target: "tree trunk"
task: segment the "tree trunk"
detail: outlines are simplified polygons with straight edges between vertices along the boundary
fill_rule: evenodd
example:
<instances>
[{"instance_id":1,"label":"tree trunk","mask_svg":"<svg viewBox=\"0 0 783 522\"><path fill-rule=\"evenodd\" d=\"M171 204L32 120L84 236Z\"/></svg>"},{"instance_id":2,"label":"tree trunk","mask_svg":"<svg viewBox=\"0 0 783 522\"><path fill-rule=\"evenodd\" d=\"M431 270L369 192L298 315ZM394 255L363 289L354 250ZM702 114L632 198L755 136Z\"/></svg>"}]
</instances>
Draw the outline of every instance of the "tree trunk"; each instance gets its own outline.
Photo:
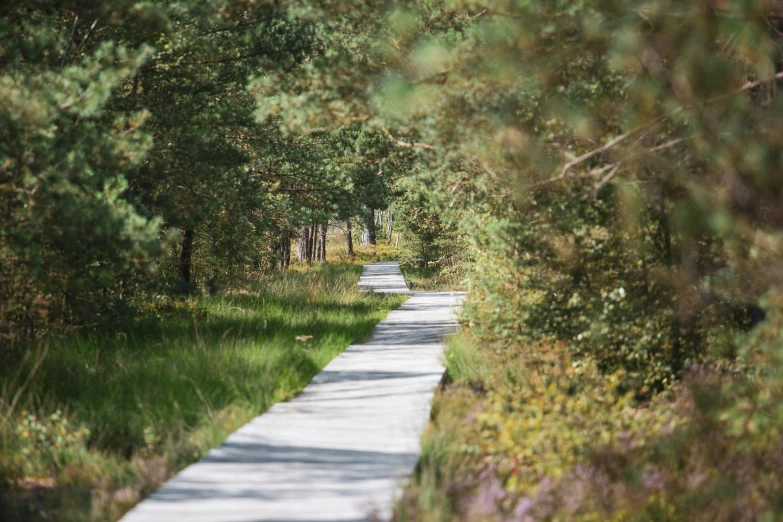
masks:
<instances>
[{"instance_id":1,"label":"tree trunk","mask_svg":"<svg viewBox=\"0 0 783 522\"><path fill-rule=\"evenodd\" d=\"M319 259L322 263L326 261L326 240L328 224L328 220L321 225L320 232Z\"/></svg>"},{"instance_id":2,"label":"tree trunk","mask_svg":"<svg viewBox=\"0 0 783 522\"><path fill-rule=\"evenodd\" d=\"M282 254L281 250L282 248L282 238L281 233L276 233L273 231L268 234L270 240L269 249L269 258L264 263L259 256L254 263L254 269L262 269L265 271L273 271L279 268L280 261Z\"/></svg>"},{"instance_id":3,"label":"tree trunk","mask_svg":"<svg viewBox=\"0 0 783 522\"><path fill-rule=\"evenodd\" d=\"M308 248L308 252L307 259L308 263L312 263L315 255L316 239L317 230L317 226L314 225L309 227Z\"/></svg>"},{"instance_id":4,"label":"tree trunk","mask_svg":"<svg viewBox=\"0 0 783 522\"><path fill-rule=\"evenodd\" d=\"M290 248L291 243L290 232L288 229L284 229L281 233L280 246L280 261L279 268L282 270L287 270L289 266L291 253Z\"/></svg>"},{"instance_id":5,"label":"tree trunk","mask_svg":"<svg viewBox=\"0 0 783 522\"><path fill-rule=\"evenodd\" d=\"M386 227L388 243L389 244L391 245L392 241L392 229L393 215L391 211L389 211L388 214L387 226Z\"/></svg>"},{"instance_id":6,"label":"tree trunk","mask_svg":"<svg viewBox=\"0 0 783 522\"><path fill-rule=\"evenodd\" d=\"M279 231L278 240L274 246L273 254L272 267L282 270L287 270L290 260L290 232L286 229Z\"/></svg>"},{"instance_id":7,"label":"tree trunk","mask_svg":"<svg viewBox=\"0 0 783 522\"><path fill-rule=\"evenodd\" d=\"M363 234L363 245L376 245L376 233L375 214L374 209L368 209L367 214L366 212Z\"/></svg>"},{"instance_id":8,"label":"tree trunk","mask_svg":"<svg viewBox=\"0 0 783 522\"><path fill-rule=\"evenodd\" d=\"M346 228L347 232L346 231L347 248L348 256L352 259L354 255L353 244L352 234L351 221L352 220L348 219L346 224Z\"/></svg>"},{"instance_id":9,"label":"tree trunk","mask_svg":"<svg viewBox=\"0 0 783 522\"><path fill-rule=\"evenodd\" d=\"M307 248L309 244L309 227L302 227L298 243L297 254L297 259L300 261L307 261Z\"/></svg>"},{"instance_id":10,"label":"tree trunk","mask_svg":"<svg viewBox=\"0 0 783 522\"><path fill-rule=\"evenodd\" d=\"M189 228L183 229L182 247L179 260L179 269L181 280L186 283L191 283L191 270L193 247L194 231Z\"/></svg>"},{"instance_id":11,"label":"tree trunk","mask_svg":"<svg viewBox=\"0 0 783 522\"><path fill-rule=\"evenodd\" d=\"M315 231L315 248L314 261L321 261L321 247L320 236L322 228L322 225L318 224Z\"/></svg>"}]
</instances>

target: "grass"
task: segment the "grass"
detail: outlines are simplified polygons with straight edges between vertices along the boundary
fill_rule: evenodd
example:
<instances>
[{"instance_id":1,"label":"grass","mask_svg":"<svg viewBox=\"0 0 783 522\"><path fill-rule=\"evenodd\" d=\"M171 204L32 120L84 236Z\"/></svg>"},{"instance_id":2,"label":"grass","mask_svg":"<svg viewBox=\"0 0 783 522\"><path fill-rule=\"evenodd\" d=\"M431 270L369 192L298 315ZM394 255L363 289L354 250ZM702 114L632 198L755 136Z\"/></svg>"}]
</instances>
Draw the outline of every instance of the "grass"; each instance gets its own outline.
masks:
<instances>
[{"instance_id":1,"label":"grass","mask_svg":"<svg viewBox=\"0 0 783 522\"><path fill-rule=\"evenodd\" d=\"M351 343L363 341L388 311L402 304L403 297L359 293L356 289L360 265L318 265L273 276L249 290L182 301L149 302L142 320L120 333L98 333L51 341L14 367L0 368L0 479L5 478L0 495L0 520L114 520L178 470L195 461L231 433L276 402L294 397L331 359Z\"/></svg>"},{"instance_id":2,"label":"grass","mask_svg":"<svg viewBox=\"0 0 783 522\"><path fill-rule=\"evenodd\" d=\"M462 433L466 421L475 405L475 398L468 388L457 386L450 386L437 392L432 411L433 420L421 440L421 456L414 475L406 485L402 495L395 507L393 521L398 522L453 522L459 510L458 504L461 493L472 489L475 482L463 479L471 476L472 470L467 471L463 457L464 437Z\"/></svg>"},{"instance_id":3,"label":"grass","mask_svg":"<svg viewBox=\"0 0 783 522\"><path fill-rule=\"evenodd\" d=\"M400 260L402 256L402 252L384 238L378 237L376 245L369 245L363 246L356 240L353 246L354 254L353 258L348 256L345 238L345 231L338 229L330 229L327 239L327 261L335 263L342 263L362 265L369 262Z\"/></svg>"},{"instance_id":4,"label":"grass","mask_svg":"<svg viewBox=\"0 0 783 522\"><path fill-rule=\"evenodd\" d=\"M403 262L400 264L401 270L410 289L414 291L462 291L467 290L466 284L463 280L463 276L457 268L447 267L432 263L426 269L417 264L408 262Z\"/></svg>"},{"instance_id":5,"label":"grass","mask_svg":"<svg viewBox=\"0 0 783 522\"><path fill-rule=\"evenodd\" d=\"M421 458L414 475L408 483L394 510L393 522L451 522L455 520L493 522L502 520L494 510L494 500L477 498L476 493L480 484L492 491L495 478L488 474L479 449L484 434L476 432L476 415L481 415L487 390L501 388L525 377L525 370L509 358L509 354L481 347L469 330L464 330L446 339L446 385L438 389L433 400L432 420L421 440ZM477 506L491 509L475 511Z\"/></svg>"}]
</instances>

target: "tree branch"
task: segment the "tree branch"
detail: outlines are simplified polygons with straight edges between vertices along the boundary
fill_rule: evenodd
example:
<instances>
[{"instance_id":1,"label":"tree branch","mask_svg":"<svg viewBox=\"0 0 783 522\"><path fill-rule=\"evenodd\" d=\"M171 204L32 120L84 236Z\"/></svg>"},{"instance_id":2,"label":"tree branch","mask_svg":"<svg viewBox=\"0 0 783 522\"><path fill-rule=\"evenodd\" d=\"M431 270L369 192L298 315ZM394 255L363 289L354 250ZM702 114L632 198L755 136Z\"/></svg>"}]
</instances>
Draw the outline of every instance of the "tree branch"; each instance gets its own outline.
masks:
<instances>
[{"instance_id":1,"label":"tree branch","mask_svg":"<svg viewBox=\"0 0 783 522\"><path fill-rule=\"evenodd\" d=\"M776 74L770 78L764 80L760 80L751 82L748 82L741 87L737 92L743 92L760 86L771 81L783 79L783 72L781 72Z\"/></svg>"},{"instance_id":2,"label":"tree branch","mask_svg":"<svg viewBox=\"0 0 783 522\"><path fill-rule=\"evenodd\" d=\"M76 57L79 53L83 47L85 43L97 25L98 21L97 17L90 27L79 45L76 50L73 56L74 56L75 59ZM71 63L73 60L72 58Z\"/></svg>"},{"instance_id":3,"label":"tree branch","mask_svg":"<svg viewBox=\"0 0 783 522\"><path fill-rule=\"evenodd\" d=\"M186 65L212 64L219 63L226 63L244 60L250 58L265 56L275 56L280 54L289 53L314 49L314 46L310 45L303 46L293 47L276 51L262 51L236 57L229 57L217 59L192 62L185 64Z\"/></svg>"},{"instance_id":4,"label":"tree branch","mask_svg":"<svg viewBox=\"0 0 783 522\"><path fill-rule=\"evenodd\" d=\"M570 171L576 166L605 152L630 137L642 127L637 128L619 136L602 146L567 162L559 174L547 180L534 184L531 189L565 179ZM608 182L616 173L620 166L620 162L608 164L594 169L579 177L589 177L602 174L608 170L613 169L596 185L596 191ZM745 83L741 88L736 91L737 94L750 90L770 82L783 79L783 71L769 78ZM689 138L676 138L646 150L640 154L658 152L675 146L689 139ZM637 143L652 129L657 125L657 121L653 121L650 125L645 127L647 130ZM711 102L717 101L720 97L709 100Z\"/></svg>"},{"instance_id":5,"label":"tree branch","mask_svg":"<svg viewBox=\"0 0 783 522\"><path fill-rule=\"evenodd\" d=\"M605 176L595 185L594 190L594 195L597 195L598 191L607 183L611 180L618 171L621 165L621 162L616 162L613 166L609 173Z\"/></svg>"},{"instance_id":6,"label":"tree branch","mask_svg":"<svg viewBox=\"0 0 783 522\"><path fill-rule=\"evenodd\" d=\"M663 144L654 147L645 151L647 153L651 153L670 148L686 140L688 138L677 138L669 141Z\"/></svg>"},{"instance_id":7,"label":"tree branch","mask_svg":"<svg viewBox=\"0 0 783 522\"><path fill-rule=\"evenodd\" d=\"M72 29L69 40L66 46L63 51L60 66L64 67L75 37L79 21L79 17L77 13L74 16L74 21Z\"/></svg>"},{"instance_id":8,"label":"tree branch","mask_svg":"<svg viewBox=\"0 0 783 522\"><path fill-rule=\"evenodd\" d=\"M428 144L417 142L405 142L397 139L393 137L389 131L383 126L382 130L387 136L394 145L405 148L422 148L430 150L436 150L436 147Z\"/></svg>"},{"instance_id":9,"label":"tree branch","mask_svg":"<svg viewBox=\"0 0 783 522\"><path fill-rule=\"evenodd\" d=\"M539 183L532 186L535 187L548 184L564 179L572 168L592 158L605 152L628 138L638 130L638 128L630 131L617 137L600 147L578 157L568 162L563 168L560 174L554 177Z\"/></svg>"},{"instance_id":10,"label":"tree branch","mask_svg":"<svg viewBox=\"0 0 783 522\"><path fill-rule=\"evenodd\" d=\"M249 21L239 23L235 25L227 27L218 28L206 31L199 34L198 36L205 36L222 32L226 32L231 31L242 28L273 20L275 18L281 16L277 13L272 15Z\"/></svg>"}]
</instances>

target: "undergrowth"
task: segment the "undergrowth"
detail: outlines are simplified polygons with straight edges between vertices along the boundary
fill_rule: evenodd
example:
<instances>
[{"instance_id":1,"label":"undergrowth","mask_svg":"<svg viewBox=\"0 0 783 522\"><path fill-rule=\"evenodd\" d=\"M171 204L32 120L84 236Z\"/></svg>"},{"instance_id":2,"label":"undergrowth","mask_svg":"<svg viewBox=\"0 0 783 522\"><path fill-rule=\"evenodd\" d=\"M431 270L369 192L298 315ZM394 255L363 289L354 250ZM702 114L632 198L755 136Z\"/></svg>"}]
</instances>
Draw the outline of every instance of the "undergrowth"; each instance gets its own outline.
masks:
<instances>
[{"instance_id":1,"label":"undergrowth","mask_svg":"<svg viewBox=\"0 0 783 522\"><path fill-rule=\"evenodd\" d=\"M453 267L449 265L443 265L436 263L432 263L425 267L421 266L420 264L408 262L402 262L400 265L401 270L410 289L414 291L462 291L467 290L464 274L458 267Z\"/></svg>"},{"instance_id":2,"label":"undergrowth","mask_svg":"<svg viewBox=\"0 0 783 522\"><path fill-rule=\"evenodd\" d=\"M606 374L588 359L574 359L561 343L484 343L467 329L450 341L446 359L449 383L435 398L433 422L423 438L421 464L397 506L394 520L423 522L646 521L773 521L783 517L783 482L778 471L783 460L780 439L783 428L783 407L777 399L783 389L783 358L780 354L780 333L783 320L783 298L774 292L764 301L769 318L748 333L737 333L734 339L745 372L728 372L717 364L704 363L688 368L681 382L648 400L623 389L622 371Z\"/></svg>"}]
</instances>

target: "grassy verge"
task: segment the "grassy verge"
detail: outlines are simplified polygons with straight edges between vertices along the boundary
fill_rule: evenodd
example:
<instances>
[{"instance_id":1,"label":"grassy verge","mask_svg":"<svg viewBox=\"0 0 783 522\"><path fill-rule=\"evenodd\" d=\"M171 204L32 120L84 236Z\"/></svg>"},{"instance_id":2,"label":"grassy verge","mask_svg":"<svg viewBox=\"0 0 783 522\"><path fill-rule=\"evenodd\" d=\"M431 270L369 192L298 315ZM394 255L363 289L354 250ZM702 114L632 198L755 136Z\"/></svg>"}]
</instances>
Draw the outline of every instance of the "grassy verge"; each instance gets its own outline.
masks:
<instances>
[{"instance_id":1,"label":"grassy verge","mask_svg":"<svg viewBox=\"0 0 783 522\"><path fill-rule=\"evenodd\" d=\"M435 264L431 264L426 268L414 263L404 262L400 264L402 272L410 289L416 291L463 291L467 290L463 275L459 270L452 267L446 267Z\"/></svg>"},{"instance_id":2,"label":"grassy verge","mask_svg":"<svg viewBox=\"0 0 783 522\"><path fill-rule=\"evenodd\" d=\"M421 442L422 455L414 476L408 484L396 508L393 520L397 522L451 522L455 520L474 520L473 516L466 516L464 504L468 503L481 481L481 460L475 438L475 415L481 410L487 387L497 378L498 361L488 353L478 349L468 333L463 331L458 335L447 339L447 373L446 386L438 390L433 402L432 420Z\"/></svg>"},{"instance_id":3,"label":"grassy verge","mask_svg":"<svg viewBox=\"0 0 783 522\"><path fill-rule=\"evenodd\" d=\"M354 255L349 258L343 232L339 230L335 230L330 233L327 239L327 260L330 262L362 265L369 262L400 260L402 253L398 248L384 240L379 239L376 245L362 245L357 242L353 246Z\"/></svg>"},{"instance_id":4,"label":"grassy verge","mask_svg":"<svg viewBox=\"0 0 783 522\"><path fill-rule=\"evenodd\" d=\"M17 365L0 369L0 488L0 520L58 520L63 521L114 520L179 469L196 460L232 432L276 402L295 396L326 363L351 343L363 340L390 309L399 306L404 298L357 293L356 284L361 268L354 265L327 265L275 275L249 290L182 301L153 301L138 323L119 333L98 333L50 342Z\"/></svg>"},{"instance_id":5,"label":"grassy verge","mask_svg":"<svg viewBox=\"0 0 783 522\"><path fill-rule=\"evenodd\" d=\"M422 458L418 470L397 507L394 520L398 522L500 522L508 520L637 520L620 516L614 519L612 510L591 501L602 498L598 492L610 475L603 467L607 455L619 458L629 458L622 445L629 440L640 447L662 430L668 432L683 421L665 396L646 404L639 404L626 394L617 393L618 376L602 374L588 361L574 362L560 344L485 343L474 337L468 329L448 341L447 362L448 384L435 397L433 421L422 439ZM671 520L654 516L638 520Z\"/></svg>"},{"instance_id":6,"label":"grassy verge","mask_svg":"<svg viewBox=\"0 0 783 522\"><path fill-rule=\"evenodd\" d=\"M693 522L781 520L783 481L779 472L783 449L780 443L783 409L776 399L783 389L783 373L780 352L783 298L778 298L767 320L749 333L737 335L737 342L761 369L749 378L706 362L692 367L678 383L648 400L639 400L622 388L622 372L604 373L588 358L573 358L561 343L482 343L467 330L450 340L446 366L451 382L435 396L433 421L422 441L422 460L395 511L396 522L474 522L535 521Z\"/></svg>"}]
</instances>

